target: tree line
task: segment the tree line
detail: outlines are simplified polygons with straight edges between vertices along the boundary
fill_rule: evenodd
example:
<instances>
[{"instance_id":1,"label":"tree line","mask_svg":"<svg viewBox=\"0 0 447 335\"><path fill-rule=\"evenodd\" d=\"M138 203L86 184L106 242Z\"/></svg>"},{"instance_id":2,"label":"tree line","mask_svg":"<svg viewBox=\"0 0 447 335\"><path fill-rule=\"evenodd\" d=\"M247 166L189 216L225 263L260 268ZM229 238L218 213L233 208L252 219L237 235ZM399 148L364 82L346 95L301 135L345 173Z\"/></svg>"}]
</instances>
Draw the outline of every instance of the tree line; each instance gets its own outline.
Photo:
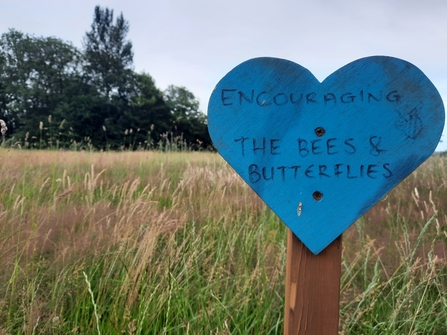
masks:
<instances>
[{"instance_id":1,"label":"tree line","mask_svg":"<svg viewBox=\"0 0 447 335\"><path fill-rule=\"evenodd\" d=\"M187 88L171 85L164 92L156 87L154 79L147 73L136 73L133 69L133 55L132 42L126 39L130 24L124 18L122 12L115 20L113 10L96 6L90 31L84 36L82 50L78 49L70 43L54 37L37 37L12 29L0 36L0 118L7 123L8 137L26 147L69 147L77 143L85 143L97 149L142 148L157 148L158 144L168 142L192 148L206 148L212 145L207 130L206 116L199 110L199 102Z\"/></svg>"}]
</instances>

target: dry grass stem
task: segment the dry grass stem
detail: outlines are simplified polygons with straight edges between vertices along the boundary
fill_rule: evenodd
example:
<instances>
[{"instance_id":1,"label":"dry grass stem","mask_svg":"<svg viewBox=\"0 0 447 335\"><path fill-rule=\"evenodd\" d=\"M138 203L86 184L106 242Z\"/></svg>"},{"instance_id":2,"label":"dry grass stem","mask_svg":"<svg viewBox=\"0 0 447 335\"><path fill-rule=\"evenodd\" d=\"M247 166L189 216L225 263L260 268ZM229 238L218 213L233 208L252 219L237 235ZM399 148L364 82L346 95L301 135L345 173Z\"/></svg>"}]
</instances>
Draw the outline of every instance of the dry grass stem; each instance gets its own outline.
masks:
<instances>
[{"instance_id":1,"label":"dry grass stem","mask_svg":"<svg viewBox=\"0 0 447 335\"><path fill-rule=\"evenodd\" d=\"M281 334L283 319L286 229L282 223L218 155L211 153L109 152L82 152L11 150L0 150L0 180L2 192L0 199L0 262L0 334L88 334L92 333L173 334ZM342 268L340 334L443 334L447 317L447 216L444 208L447 197L447 158L433 157L345 232Z\"/></svg>"}]
</instances>

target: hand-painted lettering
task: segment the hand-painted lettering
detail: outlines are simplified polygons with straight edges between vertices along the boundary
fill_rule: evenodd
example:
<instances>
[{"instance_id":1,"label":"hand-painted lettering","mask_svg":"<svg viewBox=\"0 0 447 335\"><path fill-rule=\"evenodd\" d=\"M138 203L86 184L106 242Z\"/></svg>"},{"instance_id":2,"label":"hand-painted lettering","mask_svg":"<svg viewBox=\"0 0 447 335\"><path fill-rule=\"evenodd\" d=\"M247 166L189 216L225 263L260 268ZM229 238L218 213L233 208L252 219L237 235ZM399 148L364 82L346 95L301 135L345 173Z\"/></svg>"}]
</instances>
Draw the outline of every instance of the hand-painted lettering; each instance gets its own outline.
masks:
<instances>
[{"instance_id":1,"label":"hand-painted lettering","mask_svg":"<svg viewBox=\"0 0 447 335\"><path fill-rule=\"evenodd\" d=\"M358 92L327 92L323 93L309 92L299 92L263 91L257 92L253 89L249 90L239 90L235 88L223 88L220 97L223 106L233 106L238 103L240 107L249 104L260 107L268 107L273 105L280 107L290 105L297 105L302 104L306 105L315 104L323 104L329 106L335 106L338 102L342 104L365 103L369 104L382 102L393 103L395 104L400 102L401 96L396 89L385 94L383 91L369 92L362 90Z\"/></svg>"},{"instance_id":2,"label":"hand-painted lettering","mask_svg":"<svg viewBox=\"0 0 447 335\"><path fill-rule=\"evenodd\" d=\"M319 165L319 176L322 177L330 177L329 175L324 172L327 170L327 165Z\"/></svg>"},{"instance_id":3,"label":"hand-painted lettering","mask_svg":"<svg viewBox=\"0 0 447 335\"><path fill-rule=\"evenodd\" d=\"M270 139L270 154L273 155L278 155L281 153L277 151L280 147L279 145L275 145L276 142L280 142L280 140L278 139Z\"/></svg>"},{"instance_id":4,"label":"hand-painted lettering","mask_svg":"<svg viewBox=\"0 0 447 335\"><path fill-rule=\"evenodd\" d=\"M313 174L313 170L314 164L310 165L305 171L305 176L309 178L315 178L315 176Z\"/></svg>"},{"instance_id":5,"label":"hand-painted lettering","mask_svg":"<svg viewBox=\"0 0 447 335\"><path fill-rule=\"evenodd\" d=\"M306 100L307 104L312 103L316 103L318 102L314 99L316 98L316 94L315 92L311 92L306 95Z\"/></svg>"},{"instance_id":6,"label":"hand-painted lettering","mask_svg":"<svg viewBox=\"0 0 447 335\"><path fill-rule=\"evenodd\" d=\"M370 145L371 147L370 154L374 156L378 156L383 152L388 151L379 147L381 143L382 139L382 137L376 136L371 136L369 140Z\"/></svg>"},{"instance_id":7,"label":"hand-painted lettering","mask_svg":"<svg viewBox=\"0 0 447 335\"><path fill-rule=\"evenodd\" d=\"M390 163L365 162L356 164L344 162L328 163L329 157L346 157L357 153L360 148L372 156L376 157L387 151L382 146L382 136L370 136L367 143L360 143L353 138L341 139L335 137L325 139L321 138L311 139L297 138L295 150L290 151L290 143L285 145L283 151L283 140L279 138L260 137L256 138L241 136L233 140L240 146L240 154L243 158L276 156L280 157L287 153L292 156L287 158L296 159L299 164L293 165L260 165L256 163L248 164L248 178L251 183L279 180L285 182L302 178L314 179L343 178L348 180L389 178L393 177L393 170Z\"/></svg>"},{"instance_id":8,"label":"hand-painted lettering","mask_svg":"<svg viewBox=\"0 0 447 335\"><path fill-rule=\"evenodd\" d=\"M255 183L256 183L261 179L261 175L259 174L257 170L258 170L258 166L255 164L251 164L248 169L249 178L250 182Z\"/></svg>"},{"instance_id":9,"label":"hand-painted lettering","mask_svg":"<svg viewBox=\"0 0 447 335\"><path fill-rule=\"evenodd\" d=\"M280 106L282 106L288 103L288 98L286 94L284 93L279 93L275 95L273 99L275 105Z\"/></svg>"},{"instance_id":10,"label":"hand-painted lettering","mask_svg":"<svg viewBox=\"0 0 447 335\"><path fill-rule=\"evenodd\" d=\"M249 103L253 103L254 95L254 90L251 91L251 96L246 95L244 92L240 91L238 91L240 104L241 106L244 100L245 101Z\"/></svg>"},{"instance_id":11,"label":"hand-painted lettering","mask_svg":"<svg viewBox=\"0 0 447 335\"><path fill-rule=\"evenodd\" d=\"M281 166L276 168L281 171L281 177L284 182L285 180L285 171L287 167L285 166Z\"/></svg>"},{"instance_id":12,"label":"hand-painted lettering","mask_svg":"<svg viewBox=\"0 0 447 335\"><path fill-rule=\"evenodd\" d=\"M367 170L367 176L372 179L376 179L378 171L374 169L378 166L375 164L369 164Z\"/></svg>"},{"instance_id":13,"label":"hand-painted lettering","mask_svg":"<svg viewBox=\"0 0 447 335\"><path fill-rule=\"evenodd\" d=\"M264 96L268 93L264 91L265 92L261 92L256 98L256 102L258 106L269 106L272 104L267 102L267 97Z\"/></svg>"},{"instance_id":14,"label":"hand-painted lettering","mask_svg":"<svg viewBox=\"0 0 447 335\"><path fill-rule=\"evenodd\" d=\"M324 95L324 102L325 104L329 102L330 101L331 101L335 104L337 102L337 98L336 98L335 94L331 93L328 93Z\"/></svg>"},{"instance_id":15,"label":"hand-painted lettering","mask_svg":"<svg viewBox=\"0 0 447 335\"><path fill-rule=\"evenodd\" d=\"M232 99L231 98L230 93L236 91L236 89L222 89L221 96L222 104L225 106L229 106L233 105L233 102L227 101Z\"/></svg>"},{"instance_id":16,"label":"hand-painted lettering","mask_svg":"<svg viewBox=\"0 0 447 335\"><path fill-rule=\"evenodd\" d=\"M244 147L245 140L247 140L250 138L241 136L240 138L233 140L236 142L241 142L241 153L244 158L245 155L245 145Z\"/></svg>"},{"instance_id":17,"label":"hand-painted lettering","mask_svg":"<svg viewBox=\"0 0 447 335\"><path fill-rule=\"evenodd\" d=\"M356 148L355 147L351 142L355 140L352 138L350 138L344 141L345 146L346 144L345 151L346 153L350 154L354 154L356 152Z\"/></svg>"},{"instance_id":18,"label":"hand-painted lettering","mask_svg":"<svg viewBox=\"0 0 447 335\"><path fill-rule=\"evenodd\" d=\"M387 179L393 176L392 168L390 163L378 164L360 164L356 165L340 163L331 165L325 164L314 165L314 164L303 166L296 165L290 166L260 166L257 164L250 164L248 167L248 174L250 182L254 184L263 181L267 182L272 181L280 181L285 182L298 181L303 178L306 179L314 179L343 178L350 180L369 179L373 180L382 177Z\"/></svg>"},{"instance_id":19,"label":"hand-painted lettering","mask_svg":"<svg viewBox=\"0 0 447 335\"><path fill-rule=\"evenodd\" d=\"M334 151L332 151L333 148L337 148L336 147L336 145L331 143L334 142L338 139L334 138L331 138L326 141L326 150L328 155L333 155L339 153L335 150L337 149L334 149Z\"/></svg>"},{"instance_id":20,"label":"hand-painted lettering","mask_svg":"<svg viewBox=\"0 0 447 335\"><path fill-rule=\"evenodd\" d=\"M355 101L356 96L351 93L346 93L341 95L340 99L342 103L351 103Z\"/></svg>"},{"instance_id":21,"label":"hand-painted lettering","mask_svg":"<svg viewBox=\"0 0 447 335\"><path fill-rule=\"evenodd\" d=\"M262 145L260 146L258 146L257 141L254 137L253 140L253 152L255 155L258 151L259 152L264 155L266 151L266 139L264 136L262 139Z\"/></svg>"},{"instance_id":22,"label":"hand-painted lettering","mask_svg":"<svg viewBox=\"0 0 447 335\"><path fill-rule=\"evenodd\" d=\"M318 139L310 141L310 145L308 145L308 140L300 138L297 140L298 146L298 150L299 156L304 158L310 154L315 155L319 155L323 154L332 155L338 154L344 152L350 155L356 153L356 148L353 143L355 139L350 138L343 141L341 145L341 141L336 138L330 138L326 140Z\"/></svg>"}]
</instances>

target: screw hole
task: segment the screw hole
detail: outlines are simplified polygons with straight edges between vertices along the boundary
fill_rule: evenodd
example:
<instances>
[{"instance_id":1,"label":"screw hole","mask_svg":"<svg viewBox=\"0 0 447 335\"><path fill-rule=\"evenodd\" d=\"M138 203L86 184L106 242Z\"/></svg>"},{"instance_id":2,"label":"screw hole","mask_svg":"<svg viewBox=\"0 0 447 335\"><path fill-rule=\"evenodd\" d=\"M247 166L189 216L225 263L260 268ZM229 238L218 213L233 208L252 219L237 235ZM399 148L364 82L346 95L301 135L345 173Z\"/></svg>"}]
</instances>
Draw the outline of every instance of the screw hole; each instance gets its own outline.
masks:
<instances>
[{"instance_id":1,"label":"screw hole","mask_svg":"<svg viewBox=\"0 0 447 335\"><path fill-rule=\"evenodd\" d=\"M321 127L317 127L315 130L315 134L319 137L322 137L325 133L325 129Z\"/></svg>"},{"instance_id":2,"label":"screw hole","mask_svg":"<svg viewBox=\"0 0 447 335\"><path fill-rule=\"evenodd\" d=\"M317 191L316 190L313 194L313 198L317 201L319 201L323 198L323 194L321 192Z\"/></svg>"}]
</instances>

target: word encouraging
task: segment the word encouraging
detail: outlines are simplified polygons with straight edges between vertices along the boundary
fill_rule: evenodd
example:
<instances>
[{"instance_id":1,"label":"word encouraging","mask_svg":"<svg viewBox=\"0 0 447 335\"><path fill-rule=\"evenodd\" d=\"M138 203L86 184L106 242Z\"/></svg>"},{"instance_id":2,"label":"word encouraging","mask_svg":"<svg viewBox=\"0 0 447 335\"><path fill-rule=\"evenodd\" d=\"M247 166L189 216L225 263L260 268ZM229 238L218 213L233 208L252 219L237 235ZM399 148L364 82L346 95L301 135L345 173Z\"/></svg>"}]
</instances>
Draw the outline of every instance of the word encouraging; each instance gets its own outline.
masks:
<instances>
[{"instance_id":1,"label":"word encouraging","mask_svg":"<svg viewBox=\"0 0 447 335\"><path fill-rule=\"evenodd\" d=\"M396 90L394 90L385 94L381 91L376 93L366 92L361 89L357 95L351 92L342 93L338 96L334 93L326 93L319 95L315 92L305 93L286 93L282 92L276 93L271 93L266 91L256 92L253 88L249 94L241 90L225 88L221 90L221 101L224 106L251 104L260 107L267 107L272 105L283 106L288 104L295 105L304 104L308 105L321 103L325 105L336 105L337 103L348 104L356 102L369 103L379 102L382 100L392 103L399 103L400 96Z\"/></svg>"},{"instance_id":2,"label":"word encouraging","mask_svg":"<svg viewBox=\"0 0 447 335\"><path fill-rule=\"evenodd\" d=\"M317 255L321 251L432 154L439 142L444 125L444 106L439 93L427 77L415 66L403 60L390 57L376 56L357 60L341 68L320 83L306 68L287 60L272 58L255 58L242 63L229 72L216 86L210 98L208 113L208 128L215 147L222 156L293 232L304 245Z\"/></svg>"}]
</instances>

